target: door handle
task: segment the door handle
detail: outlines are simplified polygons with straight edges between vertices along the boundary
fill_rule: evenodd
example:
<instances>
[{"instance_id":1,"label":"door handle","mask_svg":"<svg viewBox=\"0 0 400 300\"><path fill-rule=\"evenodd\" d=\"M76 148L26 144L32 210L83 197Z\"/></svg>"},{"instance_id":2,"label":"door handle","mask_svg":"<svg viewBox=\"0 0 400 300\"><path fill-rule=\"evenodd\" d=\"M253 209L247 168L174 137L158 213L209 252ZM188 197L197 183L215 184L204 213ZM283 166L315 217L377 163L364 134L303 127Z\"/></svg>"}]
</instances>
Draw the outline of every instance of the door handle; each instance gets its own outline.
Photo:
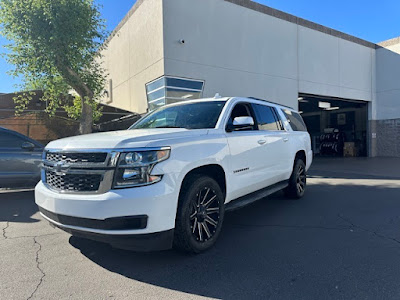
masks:
<instances>
[{"instance_id":1,"label":"door handle","mask_svg":"<svg viewBox=\"0 0 400 300\"><path fill-rule=\"evenodd\" d=\"M266 140L260 140L259 139L258 144L262 145L266 143Z\"/></svg>"},{"instance_id":2,"label":"door handle","mask_svg":"<svg viewBox=\"0 0 400 300\"><path fill-rule=\"evenodd\" d=\"M288 142L290 140L288 138L284 138L283 140L284 142Z\"/></svg>"}]
</instances>

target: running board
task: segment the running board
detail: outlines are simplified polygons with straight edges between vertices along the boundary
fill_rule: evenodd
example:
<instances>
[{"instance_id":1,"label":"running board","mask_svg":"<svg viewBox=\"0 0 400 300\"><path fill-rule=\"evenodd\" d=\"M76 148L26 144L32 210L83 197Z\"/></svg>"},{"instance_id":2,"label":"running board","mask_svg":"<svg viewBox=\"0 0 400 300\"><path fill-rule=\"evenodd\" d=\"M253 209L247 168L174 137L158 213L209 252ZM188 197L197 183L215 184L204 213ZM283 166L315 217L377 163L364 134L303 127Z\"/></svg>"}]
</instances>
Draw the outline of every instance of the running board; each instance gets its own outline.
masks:
<instances>
[{"instance_id":1,"label":"running board","mask_svg":"<svg viewBox=\"0 0 400 300\"><path fill-rule=\"evenodd\" d=\"M285 188L289 185L287 180L280 182L247 195L236 199L226 204L225 209L226 211L230 211L238 209L253 203L264 198Z\"/></svg>"}]
</instances>

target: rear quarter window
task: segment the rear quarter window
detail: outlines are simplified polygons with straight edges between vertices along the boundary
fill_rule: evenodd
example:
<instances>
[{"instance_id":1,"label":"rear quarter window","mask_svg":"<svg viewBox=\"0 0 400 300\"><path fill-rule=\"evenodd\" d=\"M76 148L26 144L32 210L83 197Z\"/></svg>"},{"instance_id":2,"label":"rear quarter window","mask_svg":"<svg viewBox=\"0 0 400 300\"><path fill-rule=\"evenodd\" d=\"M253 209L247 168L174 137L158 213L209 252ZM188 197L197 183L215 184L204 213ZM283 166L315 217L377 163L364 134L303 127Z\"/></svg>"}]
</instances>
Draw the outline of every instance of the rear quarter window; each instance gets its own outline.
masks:
<instances>
[{"instance_id":1,"label":"rear quarter window","mask_svg":"<svg viewBox=\"0 0 400 300\"><path fill-rule=\"evenodd\" d=\"M282 109L282 111L287 119L291 127L294 131L307 131L307 128L302 118L299 113L295 112L290 110Z\"/></svg>"}]
</instances>

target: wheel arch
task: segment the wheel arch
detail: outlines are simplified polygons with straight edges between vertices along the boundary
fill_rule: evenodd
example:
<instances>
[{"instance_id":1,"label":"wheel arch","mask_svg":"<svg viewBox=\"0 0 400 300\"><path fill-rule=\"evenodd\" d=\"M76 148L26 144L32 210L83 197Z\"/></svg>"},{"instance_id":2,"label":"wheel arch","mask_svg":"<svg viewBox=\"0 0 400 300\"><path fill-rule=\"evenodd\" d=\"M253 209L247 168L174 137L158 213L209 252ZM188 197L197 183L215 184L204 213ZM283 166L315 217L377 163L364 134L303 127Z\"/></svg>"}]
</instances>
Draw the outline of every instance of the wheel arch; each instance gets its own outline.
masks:
<instances>
[{"instance_id":1,"label":"wheel arch","mask_svg":"<svg viewBox=\"0 0 400 300\"><path fill-rule=\"evenodd\" d=\"M302 159L305 165L307 165L307 159L305 150L299 150L296 154L295 156L294 163L299 159Z\"/></svg>"},{"instance_id":2,"label":"wheel arch","mask_svg":"<svg viewBox=\"0 0 400 300\"><path fill-rule=\"evenodd\" d=\"M226 199L227 187L226 179L226 175L225 171L221 165L217 164L209 164L201 166L200 166L193 169L188 172L184 177L180 188L179 195L180 197L182 190L182 188L189 178L196 175L205 175L210 177L216 180L216 181L220 187L224 196L224 199Z\"/></svg>"}]
</instances>

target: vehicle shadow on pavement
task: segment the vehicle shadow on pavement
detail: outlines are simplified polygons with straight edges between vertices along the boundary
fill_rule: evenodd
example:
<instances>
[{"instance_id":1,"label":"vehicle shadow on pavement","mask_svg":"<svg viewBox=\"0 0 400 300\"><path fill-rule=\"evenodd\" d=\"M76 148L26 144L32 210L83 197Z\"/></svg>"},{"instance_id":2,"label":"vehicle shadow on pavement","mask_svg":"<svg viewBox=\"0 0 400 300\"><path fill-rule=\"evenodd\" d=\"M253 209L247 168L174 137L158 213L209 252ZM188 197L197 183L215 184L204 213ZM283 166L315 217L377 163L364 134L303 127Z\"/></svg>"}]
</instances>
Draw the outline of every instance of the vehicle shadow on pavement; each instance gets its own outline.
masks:
<instances>
[{"instance_id":1,"label":"vehicle shadow on pavement","mask_svg":"<svg viewBox=\"0 0 400 300\"><path fill-rule=\"evenodd\" d=\"M312 177L338 178L349 179L395 179L400 180L400 158L391 158L387 157L369 158L364 157L354 158L346 157L342 158L330 157L315 157L312 166L308 173Z\"/></svg>"},{"instance_id":2,"label":"vehicle shadow on pavement","mask_svg":"<svg viewBox=\"0 0 400 300\"><path fill-rule=\"evenodd\" d=\"M398 268L393 268L393 262L400 254L400 247L395 241L400 239L399 231L400 225L400 204L398 200L400 180L393 185L384 183L372 186L353 184L341 180L334 184L326 184L323 179L315 179L310 184L306 196L300 200L287 200L279 193L240 210L227 213L222 233L215 247L199 255L188 255L172 251L149 253L137 253L115 249L103 243L72 237L69 242L91 261L110 271L135 280L161 287L192 294L222 299L264 299L269 298L292 299L308 299L385 297L388 290L399 292L397 280L400 273ZM384 287L379 280L385 274L385 282ZM354 294L356 286L359 290Z\"/></svg>"},{"instance_id":3,"label":"vehicle shadow on pavement","mask_svg":"<svg viewBox=\"0 0 400 300\"><path fill-rule=\"evenodd\" d=\"M25 191L21 192L12 192L0 193L0 222L30 223L35 223L41 221L30 217L38 212L38 208L34 201L33 191Z\"/></svg>"}]
</instances>

